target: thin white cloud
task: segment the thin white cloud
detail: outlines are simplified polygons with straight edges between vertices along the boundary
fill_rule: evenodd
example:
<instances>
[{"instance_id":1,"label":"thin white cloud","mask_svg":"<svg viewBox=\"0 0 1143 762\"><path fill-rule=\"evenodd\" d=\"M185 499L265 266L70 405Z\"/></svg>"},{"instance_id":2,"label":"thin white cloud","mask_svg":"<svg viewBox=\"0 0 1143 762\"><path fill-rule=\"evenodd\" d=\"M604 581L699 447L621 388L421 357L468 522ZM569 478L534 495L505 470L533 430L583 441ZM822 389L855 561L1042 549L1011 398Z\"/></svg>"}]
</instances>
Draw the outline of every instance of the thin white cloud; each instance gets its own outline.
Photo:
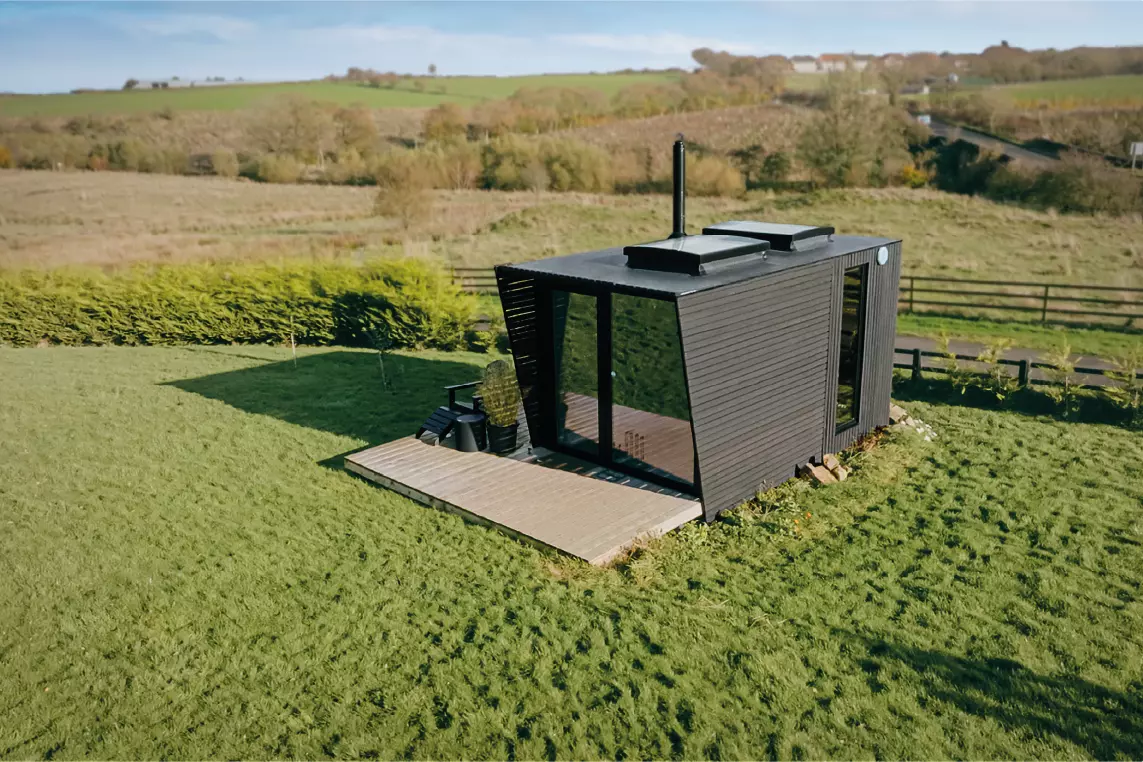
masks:
<instances>
[{"instance_id":1,"label":"thin white cloud","mask_svg":"<svg viewBox=\"0 0 1143 762\"><path fill-rule=\"evenodd\" d=\"M354 27L347 26L321 27L294 31L294 35L317 41L336 43L409 43L429 47L459 46L465 48L477 48L481 46L526 45L532 38L527 38L481 32L461 33L446 32L429 27L411 26L370 25Z\"/></svg>"},{"instance_id":2,"label":"thin white cloud","mask_svg":"<svg viewBox=\"0 0 1143 762\"><path fill-rule=\"evenodd\" d=\"M257 25L247 20L230 16L207 14L171 14L158 16L124 18L120 24L121 28L132 33L171 37L192 34L207 34L226 42L235 42L248 37L257 31Z\"/></svg>"},{"instance_id":3,"label":"thin white cloud","mask_svg":"<svg viewBox=\"0 0 1143 762\"><path fill-rule=\"evenodd\" d=\"M599 49L627 53L638 53L656 56L688 56L693 50L704 47L739 54L748 54L758 52L756 47L744 43L696 37L668 32L653 34L583 34L553 35L553 40L570 46Z\"/></svg>"}]
</instances>

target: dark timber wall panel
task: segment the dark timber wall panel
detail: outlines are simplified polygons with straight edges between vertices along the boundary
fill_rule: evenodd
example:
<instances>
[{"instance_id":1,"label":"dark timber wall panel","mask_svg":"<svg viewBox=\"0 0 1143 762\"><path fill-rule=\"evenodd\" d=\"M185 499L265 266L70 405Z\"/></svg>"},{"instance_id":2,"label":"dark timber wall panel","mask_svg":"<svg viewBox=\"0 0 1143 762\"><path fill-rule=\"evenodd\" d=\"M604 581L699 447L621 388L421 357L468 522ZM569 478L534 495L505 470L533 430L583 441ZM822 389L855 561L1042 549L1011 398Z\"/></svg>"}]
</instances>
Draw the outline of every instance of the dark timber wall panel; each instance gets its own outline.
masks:
<instances>
[{"instance_id":1,"label":"dark timber wall panel","mask_svg":"<svg viewBox=\"0 0 1143 762\"><path fill-rule=\"evenodd\" d=\"M705 517L711 521L718 513L753 497L757 491L792 478L798 465L821 455L827 405L825 376L829 362L835 265L832 260L725 287L678 297L679 317Z\"/></svg>"},{"instance_id":2,"label":"dark timber wall panel","mask_svg":"<svg viewBox=\"0 0 1143 762\"><path fill-rule=\"evenodd\" d=\"M823 452L837 452L849 446L861 436L879 426L887 425L892 385L893 350L895 338L899 280L901 265L901 242L888 244L889 260L885 265L876 265L876 247L846 255L830 262L833 269L833 292L831 298L829 368L826 378L828 403L823 443ZM858 420L856 424L839 433L835 433L836 419L837 368L840 336L840 324L842 305L841 282L845 269L867 263L869 276L865 308L865 332Z\"/></svg>"},{"instance_id":3,"label":"dark timber wall panel","mask_svg":"<svg viewBox=\"0 0 1143 762\"><path fill-rule=\"evenodd\" d=\"M495 270L497 278L499 294L521 394L529 432L544 431L540 420L539 353L542 349L539 343L539 327L542 323L538 313L538 290L533 276L517 271L508 266L497 266Z\"/></svg>"}]
</instances>

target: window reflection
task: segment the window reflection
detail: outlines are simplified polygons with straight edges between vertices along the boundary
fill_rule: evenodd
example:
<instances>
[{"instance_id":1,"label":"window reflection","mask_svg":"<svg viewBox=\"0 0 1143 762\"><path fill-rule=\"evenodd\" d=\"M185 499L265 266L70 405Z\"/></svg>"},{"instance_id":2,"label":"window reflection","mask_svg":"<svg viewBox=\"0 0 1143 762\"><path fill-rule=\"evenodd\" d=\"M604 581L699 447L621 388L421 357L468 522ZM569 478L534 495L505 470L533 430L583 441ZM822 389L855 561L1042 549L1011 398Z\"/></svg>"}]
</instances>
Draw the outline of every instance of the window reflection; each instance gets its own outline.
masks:
<instances>
[{"instance_id":1,"label":"window reflection","mask_svg":"<svg viewBox=\"0 0 1143 762\"><path fill-rule=\"evenodd\" d=\"M672 302L620 294L612 294L612 414L613 456L617 462L669 476L688 483L694 481L694 450L676 308Z\"/></svg>"},{"instance_id":2,"label":"window reflection","mask_svg":"<svg viewBox=\"0 0 1143 762\"><path fill-rule=\"evenodd\" d=\"M860 384L864 334L864 309L867 265L862 265L845 270L843 281L843 295L836 407L836 427L838 431L855 424L859 414Z\"/></svg>"}]
</instances>

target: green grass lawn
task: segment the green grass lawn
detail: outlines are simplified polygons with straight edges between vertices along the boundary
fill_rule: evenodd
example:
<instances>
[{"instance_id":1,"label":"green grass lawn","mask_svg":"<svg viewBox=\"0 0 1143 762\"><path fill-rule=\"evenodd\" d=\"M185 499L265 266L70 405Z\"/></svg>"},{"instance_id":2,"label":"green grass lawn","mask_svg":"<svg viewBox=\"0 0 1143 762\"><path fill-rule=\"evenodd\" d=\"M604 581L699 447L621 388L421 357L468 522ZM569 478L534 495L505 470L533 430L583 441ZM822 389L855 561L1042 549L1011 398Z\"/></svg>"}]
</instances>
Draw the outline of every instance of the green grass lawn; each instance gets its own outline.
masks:
<instances>
[{"instance_id":1,"label":"green grass lawn","mask_svg":"<svg viewBox=\"0 0 1143 762\"><path fill-rule=\"evenodd\" d=\"M157 90L119 91L64 94L0 96L0 116L42 116L47 117L113 113L122 114L153 111L166 108L183 111L214 111L244 108L276 96L295 94L310 99L341 104L361 103L372 108L410 107L432 107L444 102L471 104L484 100L508 97L522 87L587 87L612 95L625 87L639 83L656 83L674 79L675 75L668 73L630 74L568 74L509 77L424 77L425 91L417 91L410 80L403 80L392 89L366 87L351 83L317 81L292 83L250 84Z\"/></svg>"},{"instance_id":2,"label":"green grass lawn","mask_svg":"<svg viewBox=\"0 0 1143 762\"><path fill-rule=\"evenodd\" d=\"M1014 347L1042 350L1059 349L1065 342L1074 353L1101 358L1113 358L1125 356L1133 351L1143 351L1143 331L1110 330L1072 326L1045 325L1025 322L961 318L953 316L900 313L898 317L898 334L935 338L946 335L953 339L959 339L987 344L1002 340L1009 340Z\"/></svg>"},{"instance_id":3,"label":"green grass lawn","mask_svg":"<svg viewBox=\"0 0 1143 762\"><path fill-rule=\"evenodd\" d=\"M1102 102L1116 103L1143 102L1143 75L1118 75L1113 76L1020 83L998 86L995 90L1018 102L1059 101L1096 104Z\"/></svg>"},{"instance_id":4,"label":"green grass lawn","mask_svg":"<svg viewBox=\"0 0 1143 762\"><path fill-rule=\"evenodd\" d=\"M828 490L788 490L782 512L741 511L709 527L695 524L656 544L620 570L598 570L524 545L352 478L337 467L338 454L411 432L447 383L470 379L486 355L409 353L388 360L397 392L380 392L376 354L339 349L302 351L296 369L282 348L62 348L0 351L0 754L4 758L308 757L535 758L783 757L1138 758L1143 755L1143 515L1143 438L1122 429L963 406L915 400L908 406L941 433L932 444L904 437L856 459L854 477Z\"/></svg>"}]
</instances>

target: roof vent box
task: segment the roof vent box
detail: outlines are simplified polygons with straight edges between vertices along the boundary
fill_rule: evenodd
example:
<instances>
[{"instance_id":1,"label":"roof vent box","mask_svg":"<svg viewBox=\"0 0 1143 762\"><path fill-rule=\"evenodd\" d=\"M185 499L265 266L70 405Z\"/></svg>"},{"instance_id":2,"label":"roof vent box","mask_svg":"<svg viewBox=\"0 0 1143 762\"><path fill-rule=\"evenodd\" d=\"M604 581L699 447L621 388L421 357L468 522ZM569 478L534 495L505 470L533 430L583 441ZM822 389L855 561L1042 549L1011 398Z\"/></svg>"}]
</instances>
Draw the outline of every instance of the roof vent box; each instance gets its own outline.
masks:
<instances>
[{"instance_id":1,"label":"roof vent box","mask_svg":"<svg viewBox=\"0 0 1143 762\"><path fill-rule=\"evenodd\" d=\"M770 246L769 241L756 238L733 235L685 236L625 247L624 252L627 257L627 267L697 275L701 275L720 264L731 264L725 261L755 254L763 255Z\"/></svg>"},{"instance_id":2,"label":"roof vent box","mask_svg":"<svg viewBox=\"0 0 1143 762\"><path fill-rule=\"evenodd\" d=\"M794 252L803 251L821 246L829 242L836 229L831 226L813 226L747 221L729 221L705 228L701 231L706 235L726 235L767 241L771 249L779 251Z\"/></svg>"}]
</instances>

